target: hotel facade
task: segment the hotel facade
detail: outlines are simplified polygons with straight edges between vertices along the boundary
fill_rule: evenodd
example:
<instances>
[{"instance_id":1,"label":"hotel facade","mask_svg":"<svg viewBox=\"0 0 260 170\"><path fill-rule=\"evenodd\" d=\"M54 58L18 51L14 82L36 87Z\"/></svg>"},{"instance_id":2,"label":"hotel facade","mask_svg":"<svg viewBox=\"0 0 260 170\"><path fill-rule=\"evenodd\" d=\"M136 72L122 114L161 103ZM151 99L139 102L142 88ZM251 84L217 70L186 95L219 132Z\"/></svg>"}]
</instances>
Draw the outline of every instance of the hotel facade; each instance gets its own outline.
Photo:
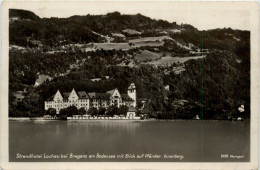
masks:
<instances>
[{"instance_id":1,"label":"hotel facade","mask_svg":"<svg viewBox=\"0 0 260 170\"><path fill-rule=\"evenodd\" d=\"M78 109L83 107L87 112L90 108L106 108L113 105L120 107L121 105L125 105L129 107L136 107L136 88L134 83L131 83L129 87L128 86L127 94L120 94L120 93L116 87L115 89L105 92L107 93L101 93L93 92L87 93L84 91L78 91L78 92L73 88L71 92L67 92L61 93L59 90L52 96L45 101L44 106L45 110L47 110L51 108L55 109L57 114L59 114L60 110L66 108L70 106L74 106L78 108Z\"/></svg>"}]
</instances>

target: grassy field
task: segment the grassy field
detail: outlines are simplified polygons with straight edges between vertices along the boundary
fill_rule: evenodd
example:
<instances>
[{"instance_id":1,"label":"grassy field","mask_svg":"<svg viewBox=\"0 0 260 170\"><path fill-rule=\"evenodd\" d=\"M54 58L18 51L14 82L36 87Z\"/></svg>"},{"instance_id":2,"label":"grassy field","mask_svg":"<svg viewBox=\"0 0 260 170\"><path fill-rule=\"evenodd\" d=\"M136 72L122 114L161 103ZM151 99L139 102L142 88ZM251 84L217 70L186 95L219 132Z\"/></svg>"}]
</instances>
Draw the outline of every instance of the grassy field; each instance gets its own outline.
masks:
<instances>
[{"instance_id":1,"label":"grassy field","mask_svg":"<svg viewBox=\"0 0 260 170\"><path fill-rule=\"evenodd\" d=\"M111 50L115 49L116 50L128 50L134 47L129 46L129 44L127 43L94 43L94 48L97 49Z\"/></svg>"},{"instance_id":2,"label":"grassy field","mask_svg":"<svg viewBox=\"0 0 260 170\"><path fill-rule=\"evenodd\" d=\"M160 53L156 53L146 50L143 51L139 54L135 55L134 58L137 62L150 61L157 59L158 59L163 55Z\"/></svg>"},{"instance_id":3,"label":"grassy field","mask_svg":"<svg viewBox=\"0 0 260 170\"><path fill-rule=\"evenodd\" d=\"M158 47L163 45L163 42L137 42L139 43L134 43L134 44L130 46L129 43L93 43L93 47L88 46L88 47L85 48L86 51L101 50L101 49L106 50L114 50L112 49L119 50L127 50L135 48L140 48L138 47L147 46Z\"/></svg>"},{"instance_id":4,"label":"grassy field","mask_svg":"<svg viewBox=\"0 0 260 170\"><path fill-rule=\"evenodd\" d=\"M154 42L142 42L134 43L134 47L150 46L154 47L158 47L163 45L164 43L165 42L160 42L156 41Z\"/></svg>"},{"instance_id":5,"label":"grassy field","mask_svg":"<svg viewBox=\"0 0 260 170\"><path fill-rule=\"evenodd\" d=\"M189 60L194 59L199 59L204 57L206 56L199 56L183 57L178 57L166 56L164 57L163 57L160 59L156 61L147 62L149 63L147 64L160 65L170 65L174 63L183 63Z\"/></svg>"},{"instance_id":6,"label":"grassy field","mask_svg":"<svg viewBox=\"0 0 260 170\"><path fill-rule=\"evenodd\" d=\"M131 29L126 29L122 31L125 33L127 33L131 35L141 34L141 32Z\"/></svg>"},{"instance_id":7,"label":"grassy field","mask_svg":"<svg viewBox=\"0 0 260 170\"><path fill-rule=\"evenodd\" d=\"M173 39L171 37L167 36L160 36L158 37L146 37L135 39L129 40L129 42L134 43L145 42L160 41L164 40L165 39Z\"/></svg>"}]
</instances>

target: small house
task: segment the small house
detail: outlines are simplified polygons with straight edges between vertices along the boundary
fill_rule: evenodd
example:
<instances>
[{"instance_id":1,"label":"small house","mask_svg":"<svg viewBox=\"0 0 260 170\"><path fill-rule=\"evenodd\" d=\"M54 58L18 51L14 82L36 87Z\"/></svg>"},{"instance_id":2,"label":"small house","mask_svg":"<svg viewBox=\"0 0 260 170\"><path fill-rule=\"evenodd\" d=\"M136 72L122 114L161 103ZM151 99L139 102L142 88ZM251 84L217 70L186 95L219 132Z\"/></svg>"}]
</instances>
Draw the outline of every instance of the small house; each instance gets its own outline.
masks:
<instances>
[{"instance_id":1,"label":"small house","mask_svg":"<svg viewBox=\"0 0 260 170\"><path fill-rule=\"evenodd\" d=\"M132 106L130 107L129 108L127 112L127 116L125 117L129 118L133 118L137 116L136 115L137 110Z\"/></svg>"}]
</instances>

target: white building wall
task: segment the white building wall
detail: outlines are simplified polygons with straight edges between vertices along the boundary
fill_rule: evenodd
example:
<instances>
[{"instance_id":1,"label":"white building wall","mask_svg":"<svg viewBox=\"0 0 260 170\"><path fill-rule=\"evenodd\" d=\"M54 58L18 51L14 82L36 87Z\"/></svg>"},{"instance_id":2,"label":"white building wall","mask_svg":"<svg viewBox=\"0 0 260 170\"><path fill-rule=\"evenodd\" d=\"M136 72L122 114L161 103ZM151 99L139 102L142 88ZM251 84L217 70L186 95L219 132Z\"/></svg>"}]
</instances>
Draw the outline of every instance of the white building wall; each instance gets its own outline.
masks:
<instances>
[{"instance_id":1,"label":"white building wall","mask_svg":"<svg viewBox=\"0 0 260 170\"><path fill-rule=\"evenodd\" d=\"M50 108L54 108L54 101L45 101L45 110L48 110Z\"/></svg>"},{"instance_id":2,"label":"white building wall","mask_svg":"<svg viewBox=\"0 0 260 170\"><path fill-rule=\"evenodd\" d=\"M89 108L89 99L79 99L78 102L78 108L77 106L78 109L82 107L87 111Z\"/></svg>"},{"instance_id":3,"label":"white building wall","mask_svg":"<svg viewBox=\"0 0 260 170\"><path fill-rule=\"evenodd\" d=\"M135 101L132 103L133 108L134 107L136 107L136 88L134 83L131 83L129 87L128 88L128 94L131 99Z\"/></svg>"},{"instance_id":4,"label":"white building wall","mask_svg":"<svg viewBox=\"0 0 260 170\"><path fill-rule=\"evenodd\" d=\"M132 103L132 106L135 107L136 107L136 90L134 89L130 89L129 91L128 89L128 94L130 98L134 100Z\"/></svg>"}]
</instances>

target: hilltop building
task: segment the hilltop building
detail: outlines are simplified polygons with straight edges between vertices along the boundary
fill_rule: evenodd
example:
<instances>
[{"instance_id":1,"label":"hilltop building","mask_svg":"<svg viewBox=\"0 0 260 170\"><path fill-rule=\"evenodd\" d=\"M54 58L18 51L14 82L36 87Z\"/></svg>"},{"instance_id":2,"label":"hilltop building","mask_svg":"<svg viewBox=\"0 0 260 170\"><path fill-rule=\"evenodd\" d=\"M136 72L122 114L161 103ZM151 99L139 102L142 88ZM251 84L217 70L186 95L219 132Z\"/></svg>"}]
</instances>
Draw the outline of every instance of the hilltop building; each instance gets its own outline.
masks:
<instances>
[{"instance_id":1,"label":"hilltop building","mask_svg":"<svg viewBox=\"0 0 260 170\"><path fill-rule=\"evenodd\" d=\"M105 92L107 93L99 93L95 92L87 93L84 91L80 91L76 92L74 88L73 88L71 92L67 92L61 93L59 90L52 96L45 101L45 110L47 110L50 108L54 108L58 115L60 110L66 108L70 106L76 106L78 109L82 107L85 108L86 111L93 107L98 109L102 107L106 108L113 105L120 107L121 105L125 105L129 107L136 107L136 88L134 83L131 83L129 87L128 86L127 94L120 94L120 93L116 87L115 89Z\"/></svg>"}]
</instances>

